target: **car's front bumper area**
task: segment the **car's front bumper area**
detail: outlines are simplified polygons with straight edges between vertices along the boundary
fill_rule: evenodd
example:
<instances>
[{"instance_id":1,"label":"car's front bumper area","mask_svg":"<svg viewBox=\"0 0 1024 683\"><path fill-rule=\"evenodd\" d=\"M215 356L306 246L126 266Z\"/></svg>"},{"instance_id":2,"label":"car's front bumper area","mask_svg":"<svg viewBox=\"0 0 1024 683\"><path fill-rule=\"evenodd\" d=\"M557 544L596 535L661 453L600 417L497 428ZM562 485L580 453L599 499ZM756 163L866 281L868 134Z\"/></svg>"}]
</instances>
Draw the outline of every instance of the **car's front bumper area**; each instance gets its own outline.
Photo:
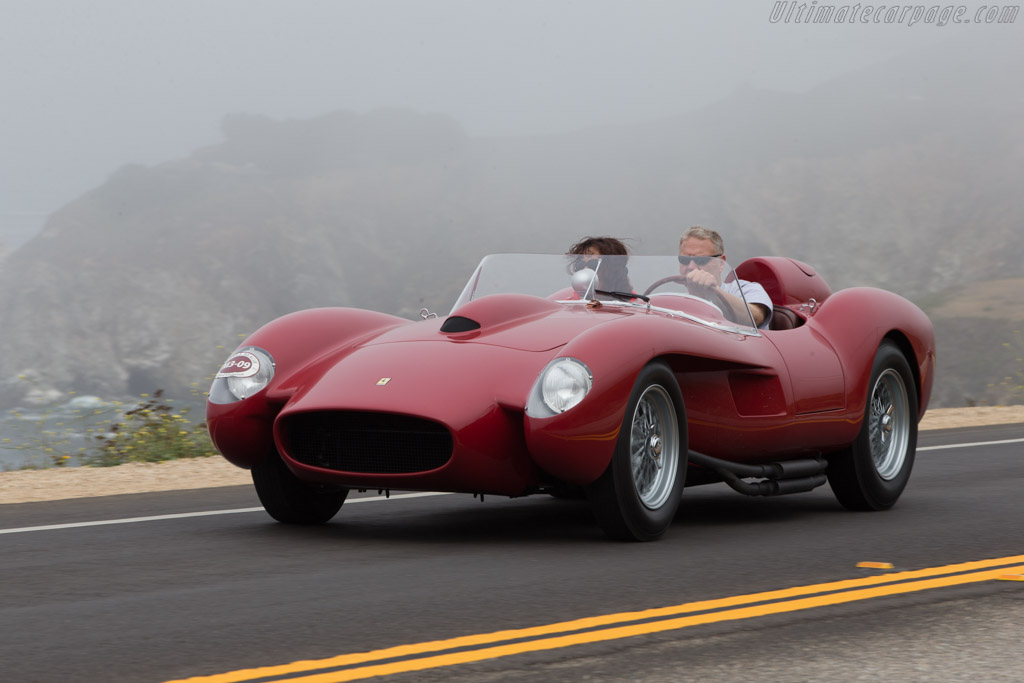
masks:
<instances>
[{"instance_id":1,"label":"car's front bumper area","mask_svg":"<svg viewBox=\"0 0 1024 683\"><path fill-rule=\"evenodd\" d=\"M527 452L523 438L521 416L495 405L472 423L456 429L439 421L418 416L372 411L335 409L288 413L279 418L275 426L279 450L290 468L303 480L352 488L457 491L515 496L525 494L538 483L539 474Z\"/></svg>"},{"instance_id":2,"label":"car's front bumper area","mask_svg":"<svg viewBox=\"0 0 1024 683\"><path fill-rule=\"evenodd\" d=\"M293 472L303 480L353 488L382 488L521 495L537 485L540 474L527 449L523 431L523 407L531 383L548 358L546 353L528 352L482 344L460 344L444 341L382 344L363 346L292 395L273 423L277 449Z\"/></svg>"}]
</instances>

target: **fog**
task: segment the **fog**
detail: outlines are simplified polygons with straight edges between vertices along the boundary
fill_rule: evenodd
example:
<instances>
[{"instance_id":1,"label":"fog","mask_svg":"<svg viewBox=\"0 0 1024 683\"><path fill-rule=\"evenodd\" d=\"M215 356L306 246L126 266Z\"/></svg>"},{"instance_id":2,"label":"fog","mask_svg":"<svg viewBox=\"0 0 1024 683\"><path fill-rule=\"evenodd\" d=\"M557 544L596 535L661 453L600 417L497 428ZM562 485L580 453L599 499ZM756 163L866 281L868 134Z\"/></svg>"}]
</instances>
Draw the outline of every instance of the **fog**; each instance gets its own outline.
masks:
<instances>
[{"instance_id":1,"label":"fog","mask_svg":"<svg viewBox=\"0 0 1024 683\"><path fill-rule=\"evenodd\" d=\"M100 184L114 171L129 162L150 165L181 157L220 139L219 124L228 113L247 113L280 119L313 117L337 110L365 111L392 105L450 115L472 136L525 136L614 124L631 124L695 110L743 86L798 92L835 77L941 41L957 39L1019 40L1023 19L1012 25L914 23L798 23L781 19L775 1L584 0L162 0L148 1L3 0L0 41L0 242L15 247L40 227L49 213Z\"/></svg>"},{"instance_id":2,"label":"fog","mask_svg":"<svg viewBox=\"0 0 1024 683\"><path fill-rule=\"evenodd\" d=\"M686 226L702 223L728 234L731 263L755 255L787 255L814 265L834 289L867 284L899 293L922 305L935 324L940 352L932 407L1024 403L1024 312L1015 293L1024 279L1020 170L1024 165L1024 87L1017 72L1024 61L1024 20L1016 5L894 5L829 5L819 0L316 0L0 1L0 349L0 430L5 440L29 439L43 415L62 421L86 400L98 405L158 390L185 402L198 396L230 345L267 321L303 307L358 305L414 319L420 309L447 311L482 255L497 251L561 251L584 234L615 234L637 253L666 253Z\"/></svg>"}]
</instances>

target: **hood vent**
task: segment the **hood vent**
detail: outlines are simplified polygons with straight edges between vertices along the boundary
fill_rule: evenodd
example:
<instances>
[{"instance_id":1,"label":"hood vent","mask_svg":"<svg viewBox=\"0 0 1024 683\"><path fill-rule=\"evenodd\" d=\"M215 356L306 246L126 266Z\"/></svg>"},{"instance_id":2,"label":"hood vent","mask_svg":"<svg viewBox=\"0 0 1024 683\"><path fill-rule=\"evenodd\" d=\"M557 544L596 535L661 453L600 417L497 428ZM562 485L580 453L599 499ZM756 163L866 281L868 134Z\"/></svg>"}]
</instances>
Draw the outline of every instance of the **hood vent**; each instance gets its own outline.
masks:
<instances>
[{"instance_id":1,"label":"hood vent","mask_svg":"<svg viewBox=\"0 0 1024 683\"><path fill-rule=\"evenodd\" d=\"M477 322L471 319L461 316L449 316L440 327L440 331L444 333L462 333L480 329L481 325Z\"/></svg>"}]
</instances>

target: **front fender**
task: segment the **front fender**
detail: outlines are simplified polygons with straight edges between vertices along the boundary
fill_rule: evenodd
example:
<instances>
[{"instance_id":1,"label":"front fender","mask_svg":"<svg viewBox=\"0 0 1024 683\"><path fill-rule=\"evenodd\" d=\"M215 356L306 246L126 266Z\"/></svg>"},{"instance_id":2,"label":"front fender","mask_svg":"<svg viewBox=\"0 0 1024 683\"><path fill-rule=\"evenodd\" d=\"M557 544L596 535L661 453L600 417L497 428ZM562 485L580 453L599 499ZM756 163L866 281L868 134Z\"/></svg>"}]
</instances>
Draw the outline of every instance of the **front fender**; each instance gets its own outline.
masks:
<instances>
[{"instance_id":1,"label":"front fender","mask_svg":"<svg viewBox=\"0 0 1024 683\"><path fill-rule=\"evenodd\" d=\"M587 484L599 477L610 462L619 435L630 393L642 368L654 360L665 360L679 379L689 374L733 369L760 372L777 367L781 361L775 348L763 338L721 331L683 320L650 313L620 318L586 331L564 347L557 355L577 358L588 365L593 375L593 388L580 404L563 414L543 418L525 417L527 440L536 462L546 471L570 483ZM751 418L737 416L732 394L702 394L700 404L683 407L689 417L742 432Z\"/></svg>"},{"instance_id":2,"label":"front fender","mask_svg":"<svg viewBox=\"0 0 1024 683\"><path fill-rule=\"evenodd\" d=\"M630 393L640 370L654 357L654 347L648 341L643 329L656 320L631 316L592 328L579 335L559 351L558 357L573 357L585 363L592 373L593 383L590 393L577 405L564 413L548 417L524 416L526 440L533 459L544 471L563 481L580 485L590 484L602 475L612 458Z\"/></svg>"},{"instance_id":3,"label":"front fender","mask_svg":"<svg viewBox=\"0 0 1024 683\"><path fill-rule=\"evenodd\" d=\"M267 387L249 398L229 404L217 404L207 401L207 426L215 447L228 460L237 466L249 469L274 453L273 422L280 409L302 384L304 378L317 373L322 365L330 364L365 340L400 325L413 323L406 319L366 310L339 307L310 309L289 314L269 322L247 337L238 347L257 346L269 352L275 362L275 374Z\"/></svg>"}]
</instances>

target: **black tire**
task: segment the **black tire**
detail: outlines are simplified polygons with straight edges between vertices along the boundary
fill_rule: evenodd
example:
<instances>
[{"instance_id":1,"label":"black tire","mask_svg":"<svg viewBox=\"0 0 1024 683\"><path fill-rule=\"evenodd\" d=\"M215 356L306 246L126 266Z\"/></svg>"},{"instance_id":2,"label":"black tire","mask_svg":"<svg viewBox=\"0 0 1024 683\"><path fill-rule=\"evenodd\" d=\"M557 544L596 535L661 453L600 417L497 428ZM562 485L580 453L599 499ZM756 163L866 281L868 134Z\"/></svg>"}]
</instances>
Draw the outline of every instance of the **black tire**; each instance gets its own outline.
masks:
<instances>
[{"instance_id":1,"label":"black tire","mask_svg":"<svg viewBox=\"0 0 1024 683\"><path fill-rule=\"evenodd\" d=\"M616 540L643 541L654 540L662 536L672 522L680 503L687 465L687 432L683 399L675 377L669 368L660 362L648 364L641 372L635 383L628 402L614 453L608 467L601 477L586 489L594 515L607 536Z\"/></svg>"},{"instance_id":2,"label":"black tire","mask_svg":"<svg viewBox=\"0 0 1024 683\"><path fill-rule=\"evenodd\" d=\"M260 501L270 516L279 522L291 524L313 525L325 523L334 517L340 509L348 494L348 489L335 489L306 484L295 477L276 453L251 469L251 474Z\"/></svg>"},{"instance_id":3,"label":"black tire","mask_svg":"<svg viewBox=\"0 0 1024 683\"><path fill-rule=\"evenodd\" d=\"M908 483L915 455L918 430L918 398L911 368L903 354L892 342L884 341L877 351L872 368L862 427L855 441L847 450L829 456L827 474L829 483L838 501L847 509L861 511L875 511L888 509L896 503Z\"/></svg>"}]
</instances>

